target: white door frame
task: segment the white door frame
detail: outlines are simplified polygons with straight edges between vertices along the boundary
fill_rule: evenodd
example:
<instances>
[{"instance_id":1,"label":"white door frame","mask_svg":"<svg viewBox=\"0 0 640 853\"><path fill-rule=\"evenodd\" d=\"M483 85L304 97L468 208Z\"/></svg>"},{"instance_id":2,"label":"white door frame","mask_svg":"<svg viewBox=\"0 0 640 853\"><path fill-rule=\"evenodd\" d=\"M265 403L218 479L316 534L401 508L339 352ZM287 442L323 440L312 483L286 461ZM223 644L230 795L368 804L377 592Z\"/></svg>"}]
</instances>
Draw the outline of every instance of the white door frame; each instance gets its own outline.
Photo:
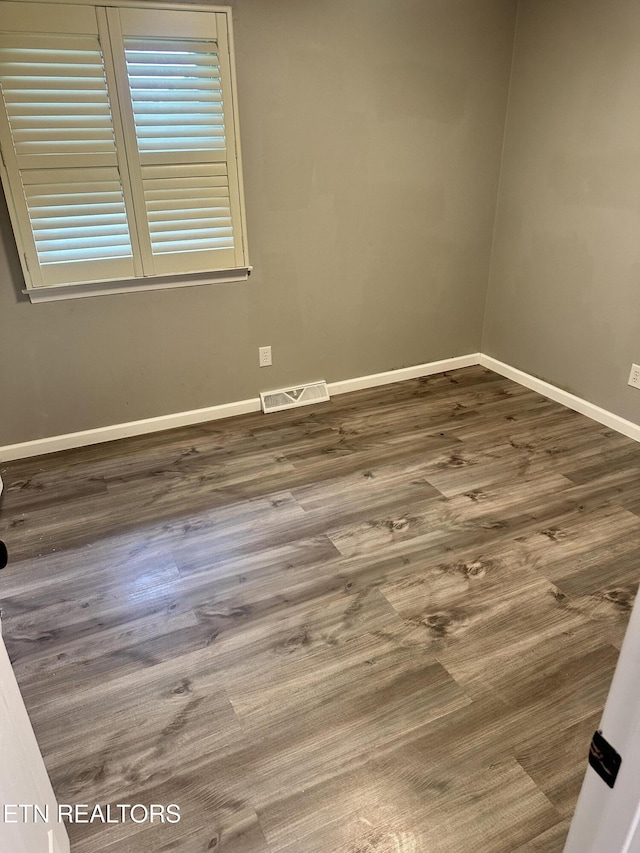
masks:
<instances>
[{"instance_id":1,"label":"white door frame","mask_svg":"<svg viewBox=\"0 0 640 853\"><path fill-rule=\"evenodd\" d=\"M2 637L2 624L0 618L0 724L3 728L5 738L0 759L0 789L2 793L0 807L0 841L2 850L23 851L27 853L69 853L70 847L66 827L57 821L57 803L32 726L27 713ZM5 806L22 804L25 794L32 805L47 808L51 824L32 824L5 822ZM0 495L4 486L0 476ZM10 816L16 817L14 809Z\"/></svg>"},{"instance_id":2,"label":"white door frame","mask_svg":"<svg viewBox=\"0 0 640 853\"><path fill-rule=\"evenodd\" d=\"M605 739L621 756L622 762L613 788L608 787L591 766L588 766L563 853L640 853L640 595L637 595L603 714L599 730Z\"/></svg>"},{"instance_id":3,"label":"white door frame","mask_svg":"<svg viewBox=\"0 0 640 853\"><path fill-rule=\"evenodd\" d=\"M2 746L0 773L0 850L24 853L70 853L69 841L65 825L58 821L58 809L54 793L1 635L2 627L0 622L0 742ZM36 806L47 813L47 822L35 820L33 807L26 814L19 809L8 806Z\"/></svg>"}]
</instances>

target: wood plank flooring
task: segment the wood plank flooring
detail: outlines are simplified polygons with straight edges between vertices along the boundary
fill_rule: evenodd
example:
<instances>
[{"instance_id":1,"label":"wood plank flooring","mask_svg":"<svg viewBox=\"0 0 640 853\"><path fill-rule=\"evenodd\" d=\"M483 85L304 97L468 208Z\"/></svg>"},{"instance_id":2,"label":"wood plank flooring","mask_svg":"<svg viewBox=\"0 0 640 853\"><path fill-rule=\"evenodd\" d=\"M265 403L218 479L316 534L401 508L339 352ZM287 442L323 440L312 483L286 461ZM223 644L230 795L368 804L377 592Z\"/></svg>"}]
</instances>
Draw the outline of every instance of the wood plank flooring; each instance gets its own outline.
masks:
<instances>
[{"instance_id":1,"label":"wood plank flooring","mask_svg":"<svg viewBox=\"0 0 640 853\"><path fill-rule=\"evenodd\" d=\"M179 804L180 823L70 825L73 853L502 853L561 852L586 765L588 743L600 717L640 575L640 445L478 366L336 398L329 403L269 416L254 415L2 465L5 491L0 508L0 536L9 544L10 564L0 575L4 636L59 802L96 804Z\"/></svg>"}]
</instances>

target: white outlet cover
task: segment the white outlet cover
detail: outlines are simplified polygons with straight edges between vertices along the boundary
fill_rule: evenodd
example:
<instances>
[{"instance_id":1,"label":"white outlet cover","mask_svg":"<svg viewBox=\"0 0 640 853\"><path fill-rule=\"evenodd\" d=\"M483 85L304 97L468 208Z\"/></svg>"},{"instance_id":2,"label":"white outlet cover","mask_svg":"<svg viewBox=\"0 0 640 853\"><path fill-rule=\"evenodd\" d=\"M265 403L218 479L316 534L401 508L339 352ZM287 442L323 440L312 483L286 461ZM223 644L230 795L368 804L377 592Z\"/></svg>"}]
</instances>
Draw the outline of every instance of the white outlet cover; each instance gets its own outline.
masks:
<instances>
[{"instance_id":1,"label":"white outlet cover","mask_svg":"<svg viewBox=\"0 0 640 853\"><path fill-rule=\"evenodd\" d=\"M640 365L632 364L631 370L629 378L628 383L632 387L640 389Z\"/></svg>"},{"instance_id":2,"label":"white outlet cover","mask_svg":"<svg viewBox=\"0 0 640 853\"><path fill-rule=\"evenodd\" d=\"M261 367L270 366L272 365L272 361L271 346L264 346L259 348L259 364Z\"/></svg>"}]
</instances>

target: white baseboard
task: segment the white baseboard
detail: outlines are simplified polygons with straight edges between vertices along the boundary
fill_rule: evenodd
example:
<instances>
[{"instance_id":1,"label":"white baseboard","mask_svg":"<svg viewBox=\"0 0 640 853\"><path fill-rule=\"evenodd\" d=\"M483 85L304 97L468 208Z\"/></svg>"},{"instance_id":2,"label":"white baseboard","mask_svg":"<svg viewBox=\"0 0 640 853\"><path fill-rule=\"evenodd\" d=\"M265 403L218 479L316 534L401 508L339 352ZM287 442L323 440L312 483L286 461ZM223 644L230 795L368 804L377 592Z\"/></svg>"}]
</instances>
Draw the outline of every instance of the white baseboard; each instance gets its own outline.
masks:
<instances>
[{"instance_id":1,"label":"white baseboard","mask_svg":"<svg viewBox=\"0 0 640 853\"><path fill-rule=\"evenodd\" d=\"M479 364L481 353L475 353L408 367L331 383L327 383L331 395L335 395L375 387L430 375L450 370L458 369Z\"/></svg>"},{"instance_id":2,"label":"white baseboard","mask_svg":"<svg viewBox=\"0 0 640 853\"><path fill-rule=\"evenodd\" d=\"M581 414L586 416L640 443L640 426L613 413L559 388L485 354L480 354L479 363L483 366Z\"/></svg>"},{"instance_id":3,"label":"white baseboard","mask_svg":"<svg viewBox=\"0 0 640 853\"><path fill-rule=\"evenodd\" d=\"M26 458L99 443L201 423L260 410L260 398L246 400L189 411L145 419L88 430L29 441L0 447L0 458L2 462Z\"/></svg>"},{"instance_id":4,"label":"white baseboard","mask_svg":"<svg viewBox=\"0 0 640 853\"><path fill-rule=\"evenodd\" d=\"M184 412L145 419L62 435L54 436L0 447L0 461L4 462L36 456L89 445L171 429L259 411L261 407L260 397ZM396 382L478 364L480 353L467 355L356 378L329 384L330 393L334 395Z\"/></svg>"},{"instance_id":5,"label":"white baseboard","mask_svg":"<svg viewBox=\"0 0 640 853\"><path fill-rule=\"evenodd\" d=\"M491 357L480 353L466 355L331 383L328 387L332 395L370 388L480 364L633 439L640 442L640 426ZM135 436L201 423L248 413L260 411L260 399L257 397L241 401L62 435L54 436L0 447L0 461L5 462Z\"/></svg>"}]
</instances>

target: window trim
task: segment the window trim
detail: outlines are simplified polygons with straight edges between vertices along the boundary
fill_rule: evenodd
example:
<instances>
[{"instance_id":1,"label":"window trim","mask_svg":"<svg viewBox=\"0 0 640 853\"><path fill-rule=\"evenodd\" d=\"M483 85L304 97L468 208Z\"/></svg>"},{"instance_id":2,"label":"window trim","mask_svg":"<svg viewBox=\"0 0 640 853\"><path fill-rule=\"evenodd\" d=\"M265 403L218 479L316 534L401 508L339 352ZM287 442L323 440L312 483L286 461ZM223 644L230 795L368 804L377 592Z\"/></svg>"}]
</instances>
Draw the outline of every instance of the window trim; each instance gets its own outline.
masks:
<instances>
[{"instance_id":1,"label":"window trim","mask_svg":"<svg viewBox=\"0 0 640 853\"><path fill-rule=\"evenodd\" d=\"M241 243L244 266L191 273L144 275L133 278L63 284L33 285L27 257L24 251L25 239L20 217L17 212L11 189L14 181L0 148L0 165L11 224L15 235L25 286L21 291L34 303L95 296L238 282L247 281L253 269L249 262L249 258L239 119L232 6L186 2L169 2L165 0L19 0L23 4L57 5L99 8L115 7L140 9L152 14L154 10L187 11L225 15L227 27L226 47L229 59L229 83L230 101L228 113L233 124L234 140L234 154L239 201L237 238ZM115 108L112 113L114 121L120 121L120 108ZM104 62L111 61L106 55ZM33 240L30 233L27 238Z\"/></svg>"},{"instance_id":2,"label":"window trim","mask_svg":"<svg viewBox=\"0 0 640 853\"><path fill-rule=\"evenodd\" d=\"M34 288L24 288L21 292L29 297L33 304L51 301L146 291L173 289L187 287L243 282L248 280L253 268L249 266L235 269L227 269L220 271L214 271L205 274L201 273L160 276L123 280L62 285L51 285Z\"/></svg>"}]
</instances>

